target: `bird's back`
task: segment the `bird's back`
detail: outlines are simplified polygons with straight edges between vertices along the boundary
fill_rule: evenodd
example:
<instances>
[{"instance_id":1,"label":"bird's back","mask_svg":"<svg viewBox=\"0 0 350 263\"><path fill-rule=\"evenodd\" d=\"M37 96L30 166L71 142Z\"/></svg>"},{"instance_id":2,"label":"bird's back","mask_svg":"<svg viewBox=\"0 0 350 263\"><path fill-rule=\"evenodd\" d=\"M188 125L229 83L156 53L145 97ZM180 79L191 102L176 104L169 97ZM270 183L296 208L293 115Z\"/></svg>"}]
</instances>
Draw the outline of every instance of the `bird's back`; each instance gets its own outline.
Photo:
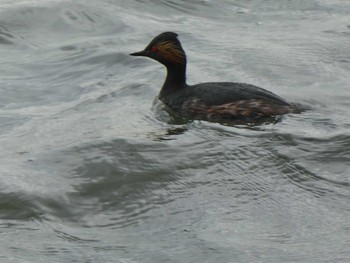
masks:
<instances>
[{"instance_id":1,"label":"bird's back","mask_svg":"<svg viewBox=\"0 0 350 263\"><path fill-rule=\"evenodd\" d=\"M204 103L209 106L219 105L237 101L254 100L263 100L278 105L289 106L290 104L282 98L269 91L250 84L241 83L225 82L210 82L206 83L202 83L187 87L189 88L188 93L200 100Z\"/></svg>"}]
</instances>

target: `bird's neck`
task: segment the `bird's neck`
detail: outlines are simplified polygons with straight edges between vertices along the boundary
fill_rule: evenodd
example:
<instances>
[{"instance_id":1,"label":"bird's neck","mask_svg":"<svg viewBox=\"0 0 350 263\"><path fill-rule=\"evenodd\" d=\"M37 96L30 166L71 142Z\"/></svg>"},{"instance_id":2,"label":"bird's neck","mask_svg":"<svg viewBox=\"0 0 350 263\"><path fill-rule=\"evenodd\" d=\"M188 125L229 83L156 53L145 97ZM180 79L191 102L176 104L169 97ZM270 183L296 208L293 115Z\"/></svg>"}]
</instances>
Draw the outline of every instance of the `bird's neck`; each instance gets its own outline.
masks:
<instances>
[{"instance_id":1,"label":"bird's neck","mask_svg":"<svg viewBox=\"0 0 350 263\"><path fill-rule=\"evenodd\" d=\"M177 90L184 88L187 86L186 81L186 64L183 65L169 66L166 66L167 70L167 75L165 81L161 90L160 95L163 96L176 91Z\"/></svg>"}]
</instances>

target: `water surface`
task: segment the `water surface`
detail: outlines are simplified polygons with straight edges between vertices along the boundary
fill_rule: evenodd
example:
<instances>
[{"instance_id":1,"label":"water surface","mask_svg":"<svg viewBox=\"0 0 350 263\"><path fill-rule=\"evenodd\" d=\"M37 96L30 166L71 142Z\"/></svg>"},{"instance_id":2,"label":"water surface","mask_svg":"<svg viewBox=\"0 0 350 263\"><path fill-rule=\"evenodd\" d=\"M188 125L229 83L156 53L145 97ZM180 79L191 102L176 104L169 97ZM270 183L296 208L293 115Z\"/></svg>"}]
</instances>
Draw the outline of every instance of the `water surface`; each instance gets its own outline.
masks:
<instances>
[{"instance_id":1,"label":"water surface","mask_svg":"<svg viewBox=\"0 0 350 263\"><path fill-rule=\"evenodd\" d=\"M349 118L350 84L350 4L345 1L237 1L123 1L119 0L87 1L2 1L0 5L0 205L0 262L287 262L348 262L350 257L350 123ZM230 126L198 121L183 123L168 122L167 114L153 110L152 104L164 80L165 69L151 60L127 56L132 52L143 49L153 37L164 31L176 31L188 56L188 82L192 84L208 81L232 81L249 83L266 88L290 101L300 103L311 109L301 114L290 114L277 124L268 123L257 126L241 125Z\"/></svg>"}]
</instances>

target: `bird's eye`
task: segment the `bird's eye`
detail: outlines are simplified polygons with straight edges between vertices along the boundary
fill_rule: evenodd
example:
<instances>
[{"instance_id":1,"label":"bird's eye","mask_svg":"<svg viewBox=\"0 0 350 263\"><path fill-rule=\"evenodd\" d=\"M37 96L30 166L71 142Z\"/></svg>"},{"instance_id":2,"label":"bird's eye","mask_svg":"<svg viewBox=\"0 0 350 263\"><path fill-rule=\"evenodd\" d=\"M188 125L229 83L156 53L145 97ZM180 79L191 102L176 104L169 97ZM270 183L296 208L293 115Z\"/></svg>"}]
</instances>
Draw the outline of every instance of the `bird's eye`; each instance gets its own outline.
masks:
<instances>
[{"instance_id":1,"label":"bird's eye","mask_svg":"<svg viewBox=\"0 0 350 263\"><path fill-rule=\"evenodd\" d=\"M151 51L155 52L159 50L158 49L156 46L152 46Z\"/></svg>"}]
</instances>

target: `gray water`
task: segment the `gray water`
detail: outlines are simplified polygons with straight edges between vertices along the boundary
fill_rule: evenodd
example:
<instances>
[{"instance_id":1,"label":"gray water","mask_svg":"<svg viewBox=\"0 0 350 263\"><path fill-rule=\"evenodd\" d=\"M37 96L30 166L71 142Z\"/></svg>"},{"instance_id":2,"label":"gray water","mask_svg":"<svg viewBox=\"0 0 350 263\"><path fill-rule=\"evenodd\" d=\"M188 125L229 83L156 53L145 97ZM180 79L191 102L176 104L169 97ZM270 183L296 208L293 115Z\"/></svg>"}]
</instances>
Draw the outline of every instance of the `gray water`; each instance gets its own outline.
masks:
<instances>
[{"instance_id":1,"label":"gray water","mask_svg":"<svg viewBox=\"0 0 350 263\"><path fill-rule=\"evenodd\" d=\"M350 262L350 2L341 0L244 1L240 0L211 1L207 0L183 1L160 0L146 1L103 0L65 1L28 0L0 0L0 262L257 262ZM177 31L188 56L188 82L192 84L208 81L232 81L249 83L266 88L290 101L300 103L310 109L303 113L285 116L281 122L273 124L227 126L203 121L180 123L169 122L169 116L151 107L164 79L165 69L152 60L132 57L127 54L143 49L153 37L164 31Z\"/></svg>"}]
</instances>

